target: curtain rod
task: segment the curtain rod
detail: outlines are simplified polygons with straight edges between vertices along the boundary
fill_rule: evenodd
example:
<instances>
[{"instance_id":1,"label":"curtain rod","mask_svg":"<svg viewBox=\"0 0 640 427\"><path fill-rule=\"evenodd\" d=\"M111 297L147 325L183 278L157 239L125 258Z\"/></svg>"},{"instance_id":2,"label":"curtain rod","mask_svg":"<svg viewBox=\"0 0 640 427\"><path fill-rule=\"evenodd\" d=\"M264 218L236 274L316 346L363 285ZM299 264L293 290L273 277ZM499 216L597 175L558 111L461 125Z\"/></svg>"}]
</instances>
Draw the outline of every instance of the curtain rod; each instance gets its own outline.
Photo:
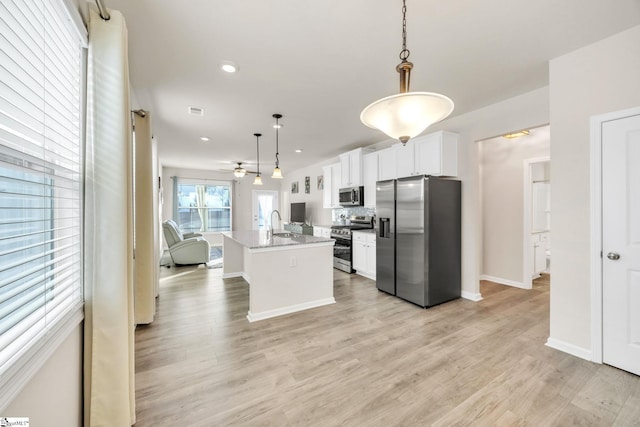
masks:
<instances>
[{"instance_id":1,"label":"curtain rod","mask_svg":"<svg viewBox=\"0 0 640 427\"><path fill-rule=\"evenodd\" d=\"M99 13L99 14L102 19L106 21L110 20L110 15L103 1L104 0L95 0Z\"/></svg>"}]
</instances>

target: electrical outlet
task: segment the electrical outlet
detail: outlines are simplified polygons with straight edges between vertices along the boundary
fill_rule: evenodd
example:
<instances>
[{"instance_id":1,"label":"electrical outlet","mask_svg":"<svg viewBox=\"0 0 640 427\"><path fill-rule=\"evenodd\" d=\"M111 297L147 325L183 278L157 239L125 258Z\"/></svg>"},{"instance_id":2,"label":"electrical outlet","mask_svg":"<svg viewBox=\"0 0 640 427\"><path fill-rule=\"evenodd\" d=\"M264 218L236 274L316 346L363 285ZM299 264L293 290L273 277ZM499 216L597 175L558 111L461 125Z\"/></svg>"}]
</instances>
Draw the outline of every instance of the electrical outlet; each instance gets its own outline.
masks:
<instances>
[{"instance_id":1,"label":"electrical outlet","mask_svg":"<svg viewBox=\"0 0 640 427\"><path fill-rule=\"evenodd\" d=\"M292 268L297 266L297 260L295 256L291 256L290 259L289 266L292 267Z\"/></svg>"}]
</instances>

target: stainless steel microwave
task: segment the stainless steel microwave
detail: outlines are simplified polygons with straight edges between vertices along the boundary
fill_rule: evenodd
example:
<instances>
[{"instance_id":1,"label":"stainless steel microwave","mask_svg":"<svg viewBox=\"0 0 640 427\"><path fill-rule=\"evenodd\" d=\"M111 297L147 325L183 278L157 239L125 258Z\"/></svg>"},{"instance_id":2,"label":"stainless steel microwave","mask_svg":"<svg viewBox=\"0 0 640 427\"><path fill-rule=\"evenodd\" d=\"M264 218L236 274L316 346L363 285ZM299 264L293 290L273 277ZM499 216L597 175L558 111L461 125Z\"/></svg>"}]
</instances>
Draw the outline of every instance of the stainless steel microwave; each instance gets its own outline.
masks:
<instances>
[{"instance_id":1,"label":"stainless steel microwave","mask_svg":"<svg viewBox=\"0 0 640 427\"><path fill-rule=\"evenodd\" d=\"M358 187L351 187L343 188L339 189L339 202L340 206L364 206L364 189L363 185Z\"/></svg>"}]
</instances>

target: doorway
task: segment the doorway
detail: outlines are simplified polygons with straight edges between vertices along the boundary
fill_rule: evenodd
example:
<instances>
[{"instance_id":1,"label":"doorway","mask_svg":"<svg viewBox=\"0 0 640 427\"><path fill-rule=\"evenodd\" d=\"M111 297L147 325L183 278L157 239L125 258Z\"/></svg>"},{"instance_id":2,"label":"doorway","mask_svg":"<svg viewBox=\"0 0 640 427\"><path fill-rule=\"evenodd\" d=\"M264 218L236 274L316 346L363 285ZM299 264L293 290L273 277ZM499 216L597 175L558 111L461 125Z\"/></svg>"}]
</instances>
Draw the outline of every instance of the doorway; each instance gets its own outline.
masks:
<instances>
[{"instance_id":1,"label":"doorway","mask_svg":"<svg viewBox=\"0 0 640 427\"><path fill-rule=\"evenodd\" d=\"M532 289L532 216L532 193L540 188L545 188L542 184L533 190L532 175L538 172L535 163L550 161L550 127L547 125L528 129L517 137L512 134L479 141L478 150L480 169L480 204L482 215L482 255L480 279L511 286L527 289ZM546 262L546 250L542 256Z\"/></svg>"},{"instance_id":2,"label":"doorway","mask_svg":"<svg viewBox=\"0 0 640 427\"><path fill-rule=\"evenodd\" d=\"M628 110L593 117L591 121L592 133L591 150L592 164L591 249L592 303L591 307L592 325L592 359L596 362L609 364L640 376L640 172L636 165L640 163L640 108Z\"/></svg>"},{"instance_id":3,"label":"doorway","mask_svg":"<svg viewBox=\"0 0 640 427\"><path fill-rule=\"evenodd\" d=\"M252 230L266 230L270 224L269 216L273 210L279 209L279 202L278 191L272 190L252 190Z\"/></svg>"}]
</instances>

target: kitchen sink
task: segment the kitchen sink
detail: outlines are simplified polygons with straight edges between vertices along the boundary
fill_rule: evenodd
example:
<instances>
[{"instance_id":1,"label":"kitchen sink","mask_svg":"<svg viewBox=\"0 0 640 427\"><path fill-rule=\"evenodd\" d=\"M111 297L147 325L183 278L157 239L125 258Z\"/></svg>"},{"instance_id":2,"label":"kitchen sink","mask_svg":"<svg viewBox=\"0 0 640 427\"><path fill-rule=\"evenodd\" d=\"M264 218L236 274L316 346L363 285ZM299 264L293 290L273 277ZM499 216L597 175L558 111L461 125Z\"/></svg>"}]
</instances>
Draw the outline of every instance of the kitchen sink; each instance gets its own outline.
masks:
<instances>
[{"instance_id":1,"label":"kitchen sink","mask_svg":"<svg viewBox=\"0 0 640 427\"><path fill-rule=\"evenodd\" d=\"M286 238L292 238L296 236L296 234L294 233L286 232L283 232L279 233L273 233L274 238L275 237Z\"/></svg>"}]
</instances>

